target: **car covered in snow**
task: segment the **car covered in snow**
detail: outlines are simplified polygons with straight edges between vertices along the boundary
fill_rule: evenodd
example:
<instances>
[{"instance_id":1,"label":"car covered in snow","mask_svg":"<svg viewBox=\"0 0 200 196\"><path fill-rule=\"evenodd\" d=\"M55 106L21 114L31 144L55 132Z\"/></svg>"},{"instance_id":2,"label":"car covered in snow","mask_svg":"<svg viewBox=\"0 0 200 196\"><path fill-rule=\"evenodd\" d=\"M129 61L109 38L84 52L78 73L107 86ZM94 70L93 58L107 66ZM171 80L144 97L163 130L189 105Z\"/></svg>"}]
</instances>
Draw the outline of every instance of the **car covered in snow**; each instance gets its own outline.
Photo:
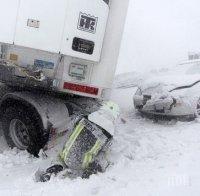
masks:
<instances>
[{"instance_id":1,"label":"car covered in snow","mask_svg":"<svg viewBox=\"0 0 200 196\"><path fill-rule=\"evenodd\" d=\"M137 90L133 98L135 108L140 112L150 117L162 117L171 119L175 118L180 119L192 120L200 115L200 63L194 63L181 66L181 65L169 70L162 72L158 72L150 75L139 85Z\"/></svg>"}]
</instances>

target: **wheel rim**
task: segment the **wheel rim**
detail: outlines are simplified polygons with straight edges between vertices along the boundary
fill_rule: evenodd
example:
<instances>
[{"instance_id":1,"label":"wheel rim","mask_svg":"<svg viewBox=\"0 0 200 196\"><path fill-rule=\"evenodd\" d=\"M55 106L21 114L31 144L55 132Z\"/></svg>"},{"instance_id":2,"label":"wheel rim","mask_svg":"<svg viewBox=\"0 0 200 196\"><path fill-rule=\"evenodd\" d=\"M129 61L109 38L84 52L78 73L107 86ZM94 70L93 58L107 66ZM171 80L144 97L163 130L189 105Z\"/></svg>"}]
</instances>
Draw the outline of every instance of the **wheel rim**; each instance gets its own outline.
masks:
<instances>
[{"instance_id":1,"label":"wheel rim","mask_svg":"<svg viewBox=\"0 0 200 196\"><path fill-rule=\"evenodd\" d=\"M14 143L16 147L22 150L24 150L28 148L30 141L30 139L26 125L21 121L18 119L15 119L11 120L9 129L11 138Z\"/></svg>"}]
</instances>

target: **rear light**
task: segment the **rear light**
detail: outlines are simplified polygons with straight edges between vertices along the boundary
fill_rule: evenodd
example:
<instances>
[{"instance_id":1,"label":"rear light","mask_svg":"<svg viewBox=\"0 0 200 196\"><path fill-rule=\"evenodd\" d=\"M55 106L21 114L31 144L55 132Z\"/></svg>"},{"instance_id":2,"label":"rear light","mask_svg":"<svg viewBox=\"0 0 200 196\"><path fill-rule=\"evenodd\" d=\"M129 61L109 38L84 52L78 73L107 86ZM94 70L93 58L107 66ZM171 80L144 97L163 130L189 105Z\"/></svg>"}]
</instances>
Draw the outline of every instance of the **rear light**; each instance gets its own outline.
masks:
<instances>
[{"instance_id":1,"label":"rear light","mask_svg":"<svg viewBox=\"0 0 200 196\"><path fill-rule=\"evenodd\" d=\"M85 93L93 95L98 95L99 90L98 88L82 85L76 84L65 82L63 88L66 89L73 91L82 92L80 93Z\"/></svg>"}]
</instances>

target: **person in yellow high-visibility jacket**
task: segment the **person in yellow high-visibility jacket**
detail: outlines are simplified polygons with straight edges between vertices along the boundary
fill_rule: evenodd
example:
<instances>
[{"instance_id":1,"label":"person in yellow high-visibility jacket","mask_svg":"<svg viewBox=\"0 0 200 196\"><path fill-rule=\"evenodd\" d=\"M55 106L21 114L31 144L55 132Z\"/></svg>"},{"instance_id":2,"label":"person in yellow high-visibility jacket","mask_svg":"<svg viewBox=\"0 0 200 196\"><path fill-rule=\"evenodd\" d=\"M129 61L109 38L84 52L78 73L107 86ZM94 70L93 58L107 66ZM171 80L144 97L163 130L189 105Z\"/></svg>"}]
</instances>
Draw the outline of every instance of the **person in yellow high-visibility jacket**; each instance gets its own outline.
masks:
<instances>
[{"instance_id":1,"label":"person in yellow high-visibility jacket","mask_svg":"<svg viewBox=\"0 0 200 196\"><path fill-rule=\"evenodd\" d=\"M53 173L55 175L61 171L66 170L66 176L73 178L77 177L88 178L91 174L95 174L98 172L104 172L109 164L106 158L106 153L109 149L114 134L115 126L115 122L119 115L119 109L118 105L110 101L103 104L98 111L92 113L86 117L81 115L75 117L73 123L72 127L68 134L67 139L62 151L59 155L59 159L60 163L52 166L45 171L40 177L40 181L48 181Z\"/></svg>"}]
</instances>

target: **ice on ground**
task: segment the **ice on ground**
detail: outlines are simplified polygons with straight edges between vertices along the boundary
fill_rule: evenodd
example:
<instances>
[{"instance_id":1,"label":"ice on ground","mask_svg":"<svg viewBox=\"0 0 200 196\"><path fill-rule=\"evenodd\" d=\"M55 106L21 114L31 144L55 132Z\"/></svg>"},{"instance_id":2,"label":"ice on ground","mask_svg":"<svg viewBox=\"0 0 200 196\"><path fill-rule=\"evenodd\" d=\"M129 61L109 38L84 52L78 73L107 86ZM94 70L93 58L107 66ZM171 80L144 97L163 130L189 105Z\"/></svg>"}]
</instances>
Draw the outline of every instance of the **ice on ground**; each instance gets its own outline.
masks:
<instances>
[{"instance_id":1,"label":"ice on ground","mask_svg":"<svg viewBox=\"0 0 200 196\"><path fill-rule=\"evenodd\" d=\"M33 179L35 171L39 168L43 168L48 167L55 158L60 148L47 151L48 159L43 159L42 157L38 159L34 158L27 153L16 150L11 150L7 147L3 138L1 138L0 143L1 150L0 157L0 195L4 196L53 196L57 195L80 196L87 196L94 195L103 196L107 195L112 196L179 196L200 196L200 190L199 184L200 180L200 121L198 120L191 122L162 122L156 123L150 120L142 118L133 108L132 97L136 88L121 89L117 88L112 92L112 99L120 104L122 111L122 117L125 121L118 121L115 140L110 157L109 157L113 164L104 174L93 175L89 180L76 179L76 180L52 178L50 182L44 183L36 183Z\"/></svg>"}]
</instances>

